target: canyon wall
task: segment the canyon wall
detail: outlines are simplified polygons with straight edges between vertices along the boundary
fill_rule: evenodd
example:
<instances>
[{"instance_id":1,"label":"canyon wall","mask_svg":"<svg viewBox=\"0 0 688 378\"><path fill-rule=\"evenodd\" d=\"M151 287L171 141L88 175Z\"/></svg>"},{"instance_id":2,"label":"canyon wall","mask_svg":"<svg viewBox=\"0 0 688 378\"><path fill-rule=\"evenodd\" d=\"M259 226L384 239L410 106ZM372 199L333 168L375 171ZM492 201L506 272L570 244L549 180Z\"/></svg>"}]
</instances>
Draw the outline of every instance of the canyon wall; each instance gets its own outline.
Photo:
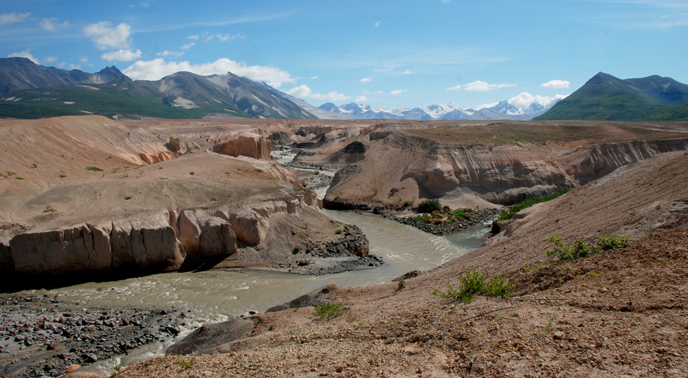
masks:
<instances>
[{"instance_id":1,"label":"canyon wall","mask_svg":"<svg viewBox=\"0 0 688 378\"><path fill-rule=\"evenodd\" d=\"M569 187L582 185L608 174L618 168L647 158L656 154L688 149L688 139L657 140L594 144L584 144L576 148L564 148L532 143L488 144L473 143L469 144L445 143L400 132L394 132L371 145L360 162L348 166L338 172L324 200L325 206L332 208L368 208L373 204L397 206L425 198L440 198L443 204L458 207L492 207L511 204L532 196L542 195L553 191L558 187Z\"/></svg>"}]
</instances>

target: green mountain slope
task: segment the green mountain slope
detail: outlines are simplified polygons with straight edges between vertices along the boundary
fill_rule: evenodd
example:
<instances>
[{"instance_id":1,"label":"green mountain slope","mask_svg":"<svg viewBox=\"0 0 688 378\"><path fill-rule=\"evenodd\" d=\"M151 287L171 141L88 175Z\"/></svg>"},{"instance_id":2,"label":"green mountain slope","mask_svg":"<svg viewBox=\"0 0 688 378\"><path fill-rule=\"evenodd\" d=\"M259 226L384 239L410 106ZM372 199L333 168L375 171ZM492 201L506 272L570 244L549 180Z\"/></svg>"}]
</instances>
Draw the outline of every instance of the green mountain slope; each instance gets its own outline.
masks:
<instances>
[{"instance_id":1,"label":"green mountain slope","mask_svg":"<svg viewBox=\"0 0 688 378\"><path fill-rule=\"evenodd\" d=\"M670 108L688 101L688 86L672 79L658 76L651 76L646 78L622 80L604 73L598 73L577 91L561 101L544 114L534 120L605 120L634 121L660 119L680 119L682 113L680 109L675 111Z\"/></svg>"}]
</instances>

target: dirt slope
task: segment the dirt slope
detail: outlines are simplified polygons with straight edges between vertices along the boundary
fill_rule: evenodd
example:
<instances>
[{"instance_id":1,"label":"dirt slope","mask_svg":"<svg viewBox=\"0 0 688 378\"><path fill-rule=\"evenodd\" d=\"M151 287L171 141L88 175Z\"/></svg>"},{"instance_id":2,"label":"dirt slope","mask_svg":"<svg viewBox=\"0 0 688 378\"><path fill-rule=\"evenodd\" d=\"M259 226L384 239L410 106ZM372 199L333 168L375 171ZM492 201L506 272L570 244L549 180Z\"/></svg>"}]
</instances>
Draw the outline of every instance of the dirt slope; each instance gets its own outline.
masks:
<instances>
[{"instance_id":1,"label":"dirt slope","mask_svg":"<svg viewBox=\"0 0 688 378\"><path fill-rule=\"evenodd\" d=\"M330 288L329 301L342 303L351 309L346 314L330 321L315 320L309 307L258 315L254 318L257 325L251 336L227 346L233 353L194 357L194 365L186 369L179 363L189 358L169 356L134 366L119 374L123 377L165 376L186 377L191 375L221 377L229 373L238 376L419 376L434 377L475 375L480 376L682 376L688 373L685 303L688 298L687 269L688 249L684 246L688 236L688 178L688 155L682 152L659 155L624 168L602 180L581 187L555 200L533 208L507 236L418 277L407 280L401 291L396 283L364 288ZM517 285L518 297L507 299L480 298L469 304L451 303L431 294L434 289L446 289L448 283L458 287L458 276L468 267L475 267L490 277L507 272ZM556 233L570 242L577 238L592 238L601 233L627 233L635 237L630 246L566 264L554 263L542 253L548 237Z\"/></svg>"}]
</instances>

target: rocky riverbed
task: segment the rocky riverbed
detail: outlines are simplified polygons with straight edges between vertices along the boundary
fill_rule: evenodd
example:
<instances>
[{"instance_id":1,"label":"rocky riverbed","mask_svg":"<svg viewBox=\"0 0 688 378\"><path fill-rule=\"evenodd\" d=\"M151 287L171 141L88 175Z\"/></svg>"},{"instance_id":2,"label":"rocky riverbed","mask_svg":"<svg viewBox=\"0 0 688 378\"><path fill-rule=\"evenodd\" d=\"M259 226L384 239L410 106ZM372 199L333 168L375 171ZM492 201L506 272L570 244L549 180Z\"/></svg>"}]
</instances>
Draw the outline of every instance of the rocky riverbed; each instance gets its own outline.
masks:
<instances>
[{"instance_id":1,"label":"rocky riverbed","mask_svg":"<svg viewBox=\"0 0 688 378\"><path fill-rule=\"evenodd\" d=\"M468 215L470 216L448 225L441 223L431 223L420 219L420 216L415 216L401 217L391 214L383 214L384 217L388 219L394 220L400 223L412 226L426 232L436 235L442 236L457 232L464 230L470 226L491 221L493 221L500 212L498 209L486 209L482 210L474 211Z\"/></svg>"},{"instance_id":2,"label":"rocky riverbed","mask_svg":"<svg viewBox=\"0 0 688 378\"><path fill-rule=\"evenodd\" d=\"M16 377L57 377L69 370L124 354L133 349L149 343L170 340L180 333L190 320L191 309L150 309L129 308L111 309L78 309L78 303L63 303L57 296L17 296L0 298L0 375Z\"/></svg>"}]
</instances>

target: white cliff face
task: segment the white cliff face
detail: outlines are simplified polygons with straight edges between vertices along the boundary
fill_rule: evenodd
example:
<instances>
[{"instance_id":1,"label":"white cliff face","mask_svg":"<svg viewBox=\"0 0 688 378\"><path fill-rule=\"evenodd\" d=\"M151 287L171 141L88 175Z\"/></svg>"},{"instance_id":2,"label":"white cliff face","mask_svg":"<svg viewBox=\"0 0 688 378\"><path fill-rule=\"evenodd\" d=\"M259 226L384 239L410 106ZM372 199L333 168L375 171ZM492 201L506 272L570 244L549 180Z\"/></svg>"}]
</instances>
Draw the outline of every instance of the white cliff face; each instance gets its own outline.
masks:
<instances>
[{"instance_id":1,"label":"white cliff face","mask_svg":"<svg viewBox=\"0 0 688 378\"><path fill-rule=\"evenodd\" d=\"M252 254L257 250L257 258L234 256L234 260L252 261L256 264L286 262L292 251L292 245L271 245L270 256L266 255L266 241L273 231L274 221L284 215L300 216L314 224L327 217L321 212L321 204L312 191L307 191L288 200L277 200L236 207L222 207L214 209L187 209L179 212L167 211L104 223L91 224L87 223L56 230L35 230L17 235L1 243L0 254L0 268L24 275L35 275L149 270L162 271L179 269L186 261L201 261L210 257L230 257L236 254Z\"/></svg>"}]
</instances>

